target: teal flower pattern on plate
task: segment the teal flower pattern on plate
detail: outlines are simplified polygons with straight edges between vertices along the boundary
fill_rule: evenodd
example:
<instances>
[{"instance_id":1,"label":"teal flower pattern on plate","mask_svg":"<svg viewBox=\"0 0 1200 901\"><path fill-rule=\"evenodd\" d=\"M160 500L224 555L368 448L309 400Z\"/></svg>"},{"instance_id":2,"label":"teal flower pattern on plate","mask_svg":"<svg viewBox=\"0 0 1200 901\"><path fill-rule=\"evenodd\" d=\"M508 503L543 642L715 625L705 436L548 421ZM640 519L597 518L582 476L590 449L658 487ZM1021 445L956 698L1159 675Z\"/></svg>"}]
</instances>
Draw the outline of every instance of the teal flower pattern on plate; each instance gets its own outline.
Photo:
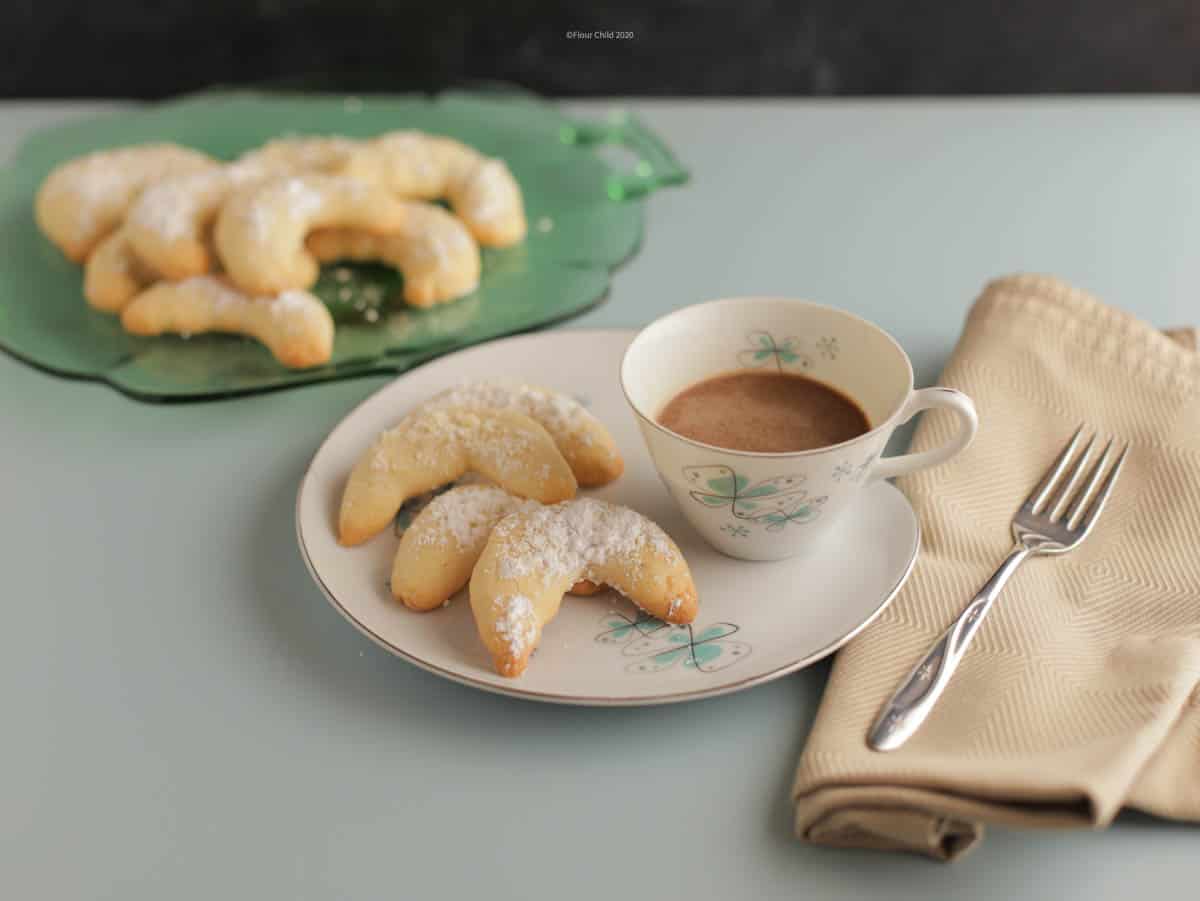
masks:
<instances>
[{"instance_id":1,"label":"teal flower pattern on plate","mask_svg":"<svg viewBox=\"0 0 1200 901\"><path fill-rule=\"evenodd\" d=\"M600 623L605 629L594 638L597 643L622 646L622 656L639 658L625 666L626 673L658 673L679 665L705 673L715 672L731 666L750 654L751 645L731 637L741 630L738 625L727 622L718 622L699 630L690 625L672 625L658 620L641 611L634 617L615 611L605 615Z\"/></svg>"},{"instance_id":2,"label":"teal flower pattern on plate","mask_svg":"<svg viewBox=\"0 0 1200 901\"><path fill-rule=\"evenodd\" d=\"M606 629L594 637L597 643L620 645L627 643L637 636L645 637L663 629L670 628L669 624L657 619L642 611L638 611L635 618L631 618L625 614L611 610L600 622Z\"/></svg>"}]
</instances>

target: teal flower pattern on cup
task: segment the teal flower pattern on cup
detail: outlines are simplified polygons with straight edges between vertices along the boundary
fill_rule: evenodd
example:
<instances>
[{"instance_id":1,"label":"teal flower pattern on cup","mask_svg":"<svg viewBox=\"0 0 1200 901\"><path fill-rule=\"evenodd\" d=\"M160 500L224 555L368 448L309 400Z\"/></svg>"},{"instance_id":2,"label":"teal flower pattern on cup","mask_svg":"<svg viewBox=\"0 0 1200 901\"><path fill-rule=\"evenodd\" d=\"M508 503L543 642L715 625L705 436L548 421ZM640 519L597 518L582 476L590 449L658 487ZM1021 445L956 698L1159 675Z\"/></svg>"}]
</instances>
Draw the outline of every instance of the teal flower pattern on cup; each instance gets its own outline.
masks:
<instances>
[{"instance_id":1,"label":"teal flower pattern on cup","mask_svg":"<svg viewBox=\"0 0 1200 901\"><path fill-rule=\"evenodd\" d=\"M804 368L812 366L812 359L802 348L802 340L793 336L777 340L767 331L754 331L747 334L748 349L738 352L738 362L743 366L753 368L773 365L779 372L783 372L785 367L797 364Z\"/></svg>"},{"instance_id":2,"label":"teal flower pattern on cup","mask_svg":"<svg viewBox=\"0 0 1200 901\"><path fill-rule=\"evenodd\" d=\"M831 477L838 482L845 480L856 484L861 482L877 457L877 453L871 453L866 459L856 465L844 460L834 468Z\"/></svg>"},{"instance_id":3,"label":"teal flower pattern on cup","mask_svg":"<svg viewBox=\"0 0 1200 901\"><path fill-rule=\"evenodd\" d=\"M816 508L826 499L820 498L818 503L804 504L791 511L784 511L767 514L762 520L765 524L767 531L774 532L783 531L789 524L801 525L811 521L817 517L820 511Z\"/></svg>"},{"instance_id":4,"label":"teal flower pattern on cup","mask_svg":"<svg viewBox=\"0 0 1200 901\"><path fill-rule=\"evenodd\" d=\"M838 338L830 336L823 336L816 341L816 348L820 355L825 359L834 360L838 357L840 350Z\"/></svg>"},{"instance_id":5,"label":"teal flower pattern on cup","mask_svg":"<svg viewBox=\"0 0 1200 901\"><path fill-rule=\"evenodd\" d=\"M651 673L663 671L680 665L706 674L728 668L750 654L751 646L745 642L731 639L741 629L737 624L719 621L701 629L689 624L679 625L668 624L639 611L634 618L613 610L601 620L602 631L594 638L598 644L621 646L623 656L637 658L624 668L628 673Z\"/></svg>"},{"instance_id":6,"label":"teal flower pattern on cup","mask_svg":"<svg viewBox=\"0 0 1200 901\"><path fill-rule=\"evenodd\" d=\"M786 475L764 480L751 485L749 479L724 464L684 467L683 474L691 489L689 493L692 499L708 507L714 508L728 506L736 520L761 523L772 531L778 531L791 524L799 525L816 519L827 497L811 497L803 485L806 477L801 474Z\"/></svg>"},{"instance_id":7,"label":"teal flower pattern on cup","mask_svg":"<svg viewBox=\"0 0 1200 901\"><path fill-rule=\"evenodd\" d=\"M812 368L817 357L827 360L836 360L840 352L839 342L836 337L826 335L816 338L811 347L802 338L795 336L777 338L767 331L757 330L746 334L747 348L740 351L736 358L742 367L757 368L772 366L780 373L795 366L804 369Z\"/></svg>"}]
</instances>

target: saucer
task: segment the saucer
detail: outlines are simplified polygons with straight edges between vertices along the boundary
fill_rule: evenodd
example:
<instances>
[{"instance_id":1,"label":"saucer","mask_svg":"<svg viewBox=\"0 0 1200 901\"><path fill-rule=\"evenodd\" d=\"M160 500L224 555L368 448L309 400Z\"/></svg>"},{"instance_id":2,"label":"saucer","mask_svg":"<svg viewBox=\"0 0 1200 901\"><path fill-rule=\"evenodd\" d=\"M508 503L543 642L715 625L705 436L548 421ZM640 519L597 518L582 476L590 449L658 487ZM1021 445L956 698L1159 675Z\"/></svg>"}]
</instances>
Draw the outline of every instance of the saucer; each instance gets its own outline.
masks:
<instances>
[{"instance_id":1,"label":"saucer","mask_svg":"<svg viewBox=\"0 0 1200 901\"><path fill-rule=\"evenodd\" d=\"M496 341L443 357L390 383L350 412L319 447L300 485L296 512L298 542L309 572L334 607L365 635L394 653L434 673L481 689L529 699L570 704L628 706L686 701L738 691L783 676L827 656L868 625L888 605L909 574L919 551L918 520L903 493L885 481L864 489L859 498L806 556L768 563L739 561L713 550L684 520L658 478L617 380L622 355L635 330L549 331ZM626 472L617 482L587 494L635 508L660 524L676 541L690 565L700 599L698 619L690 626L671 626L640 614L630 602L611 591L566 599L557 617L549 624L525 674L513 680L497 675L476 631L465 590L446 607L427 613L412 612L393 600L387 587L397 540L391 529L360 546L345 549L336 542L335 527L342 489L354 462L375 437L426 398L465 379L511 378L571 392L607 425L626 459Z\"/></svg>"}]
</instances>

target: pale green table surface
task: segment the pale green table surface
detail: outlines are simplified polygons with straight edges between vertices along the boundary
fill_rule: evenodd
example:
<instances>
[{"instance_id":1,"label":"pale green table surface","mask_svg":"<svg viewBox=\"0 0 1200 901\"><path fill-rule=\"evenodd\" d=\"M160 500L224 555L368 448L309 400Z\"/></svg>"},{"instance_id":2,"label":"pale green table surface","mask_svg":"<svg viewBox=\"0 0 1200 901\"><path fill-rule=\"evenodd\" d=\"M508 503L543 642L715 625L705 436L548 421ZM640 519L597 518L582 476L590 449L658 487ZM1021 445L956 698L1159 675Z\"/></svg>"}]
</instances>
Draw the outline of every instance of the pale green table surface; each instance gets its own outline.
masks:
<instances>
[{"instance_id":1,"label":"pale green table surface","mask_svg":"<svg viewBox=\"0 0 1200 901\"><path fill-rule=\"evenodd\" d=\"M742 694L680 706L631 710L570 709L509 700L448 683L390 656L347 626L312 585L295 548L292 513L297 480L320 439L356 403L384 383L379 377L217 403L162 407L135 402L106 387L49 377L0 354L0 867L0 896L15 899L483 899L1108 898L1194 896L1200 829L1128 817L1103 834L993 831L978 851L951 868L908 857L802 846L790 834L789 784L828 669L824 665ZM570 326L635 326L679 305L733 294L782 293L841 305L882 323L909 349L928 383L952 346L968 304L988 277L1018 270L1054 271L1161 325L1200 321L1200 107L1192 99L900 101L632 102L693 170L693 184L652 197L643 252L616 276L609 301ZM0 158L34 128L107 108L102 104L0 103ZM601 115L611 103L570 103L573 113Z\"/></svg>"}]
</instances>

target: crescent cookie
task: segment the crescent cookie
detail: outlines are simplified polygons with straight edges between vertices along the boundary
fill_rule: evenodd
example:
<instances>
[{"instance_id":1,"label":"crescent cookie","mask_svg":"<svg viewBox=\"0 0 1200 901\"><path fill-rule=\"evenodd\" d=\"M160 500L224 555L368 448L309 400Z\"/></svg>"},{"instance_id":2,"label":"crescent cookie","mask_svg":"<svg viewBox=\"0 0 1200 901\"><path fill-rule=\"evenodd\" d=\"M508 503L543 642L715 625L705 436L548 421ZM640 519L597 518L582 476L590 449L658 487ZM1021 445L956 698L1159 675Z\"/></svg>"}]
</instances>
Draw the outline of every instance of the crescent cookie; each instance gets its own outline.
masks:
<instances>
[{"instance_id":1,"label":"crescent cookie","mask_svg":"<svg viewBox=\"0 0 1200 901\"><path fill-rule=\"evenodd\" d=\"M399 131L385 134L364 144L347 162L344 172L384 186L400 196L430 200L444 197L482 245L493 247L504 247L519 243L525 236L527 228L520 186L503 160L489 158L459 141L415 131Z\"/></svg>"},{"instance_id":2,"label":"crescent cookie","mask_svg":"<svg viewBox=\"0 0 1200 901\"><path fill-rule=\"evenodd\" d=\"M494 526L504 517L527 504L537 506L536 502L519 499L497 486L481 484L458 486L437 496L419 512L403 534L394 559L390 584L393 597L412 610L429 611L441 605L466 584Z\"/></svg>"},{"instance_id":3,"label":"crescent cookie","mask_svg":"<svg viewBox=\"0 0 1200 901\"><path fill-rule=\"evenodd\" d=\"M102 239L120 225L131 203L144 186L166 176L198 171L216 166L216 162L204 154L174 144L158 143L94 152L66 162L52 171L39 188L35 202L35 218L40 229L71 261L82 262Z\"/></svg>"},{"instance_id":4,"label":"crescent cookie","mask_svg":"<svg viewBox=\"0 0 1200 901\"><path fill-rule=\"evenodd\" d=\"M319 264L305 248L306 234L315 228L339 226L382 232L394 231L404 226L403 206L392 196L356 179L320 174L305 174L272 178L234 190L219 212L214 231L216 249L230 279L245 292L260 295L310 287L317 279Z\"/></svg>"},{"instance_id":5,"label":"crescent cookie","mask_svg":"<svg viewBox=\"0 0 1200 901\"><path fill-rule=\"evenodd\" d=\"M479 246L461 221L441 207L428 203L404 202L405 218L403 227L393 232L381 233L345 228L324 229L312 232L307 241L308 250L322 263L337 260L380 261L400 270L404 277L404 300L414 307L427 307L468 295L478 287L481 265Z\"/></svg>"},{"instance_id":6,"label":"crescent cookie","mask_svg":"<svg viewBox=\"0 0 1200 901\"><path fill-rule=\"evenodd\" d=\"M130 242L127 227L121 226L100 241L88 257L84 267L84 295L90 305L100 311L118 313L139 293L158 280L159 275L138 256Z\"/></svg>"},{"instance_id":7,"label":"crescent cookie","mask_svg":"<svg viewBox=\"0 0 1200 901\"><path fill-rule=\"evenodd\" d=\"M466 585L496 523L514 511L541 506L534 501L522 500L493 485L472 484L458 486L439 495L420 511L402 535L394 560L390 584L393 597L412 610L429 611L442 605ZM584 581L570 588L570 593L591 595L600 590L599 586Z\"/></svg>"},{"instance_id":8,"label":"crescent cookie","mask_svg":"<svg viewBox=\"0 0 1200 901\"><path fill-rule=\"evenodd\" d=\"M217 169L164 178L146 187L130 208L125 224L131 242L139 257L169 280L179 280L208 273L213 269L213 258L210 246L210 228L225 200L236 186L264 176L263 170L234 163Z\"/></svg>"},{"instance_id":9,"label":"crescent cookie","mask_svg":"<svg viewBox=\"0 0 1200 901\"><path fill-rule=\"evenodd\" d=\"M126 219L131 241L139 256L167 279L178 280L210 272L214 267L210 231L223 203L237 187L270 177L317 172L334 172L343 167L356 143L346 138L294 138L271 141L262 148L244 155L234 163L209 170L164 178L146 187L132 205Z\"/></svg>"},{"instance_id":10,"label":"crescent cookie","mask_svg":"<svg viewBox=\"0 0 1200 901\"><path fill-rule=\"evenodd\" d=\"M356 463L344 490L339 517L339 540L347 546L362 543L387 527L405 500L455 480L467 472L476 472L513 494L551 504L574 496L578 486L569 466L544 428L532 419L514 410L448 408L435 410L417 410L380 435Z\"/></svg>"},{"instance_id":11,"label":"crescent cookie","mask_svg":"<svg viewBox=\"0 0 1200 901\"><path fill-rule=\"evenodd\" d=\"M508 381L477 381L465 383L433 397L425 406L432 409L462 406L517 410L539 422L550 434L571 467L579 484L588 487L604 485L618 478L624 470L623 459L612 437L604 425L580 403L567 395L550 389Z\"/></svg>"},{"instance_id":12,"label":"crescent cookie","mask_svg":"<svg viewBox=\"0 0 1200 901\"><path fill-rule=\"evenodd\" d=\"M567 588L582 579L613 586L649 614L674 624L694 621L698 607L697 594L686 562L672 539L652 521L630 509L591 498L580 498L544 508L520 510L504 518L493 530L470 580L470 602L478 630L499 674L510 678L522 674L547 622L556 615Z\"/></svg>"},{"instance_id":13,"label":"crescent cookie","mask_svg":"<svg viewBox=\"0 0 1200 901\"><path fill-rule=\"evenodd\" d=\"M331 314L320 300L307 292L291 291L272 297L249 297L214 276L199 276L179 282L159 282L133 299L121 314L122 326L132 334L152 336L173 332L187 336L207 332L240 334L257 339L286 367L300 369L328 363L332 353L334 326Z\"/></svg>"},{"instance_id":14,"label":"crescent cookie","mask_svg":"<svg viewBox=\"0 0 1200 901\"><path fill-rule=\"evenodd\" d=\"M335 174L342 171L352 156L361 145L355 140L339 136L297 136L271 140L259 148L249 151L239 158L234 165L249 165L274 171L295 173L308 171Z\"/></svg>"}]
</instances>

